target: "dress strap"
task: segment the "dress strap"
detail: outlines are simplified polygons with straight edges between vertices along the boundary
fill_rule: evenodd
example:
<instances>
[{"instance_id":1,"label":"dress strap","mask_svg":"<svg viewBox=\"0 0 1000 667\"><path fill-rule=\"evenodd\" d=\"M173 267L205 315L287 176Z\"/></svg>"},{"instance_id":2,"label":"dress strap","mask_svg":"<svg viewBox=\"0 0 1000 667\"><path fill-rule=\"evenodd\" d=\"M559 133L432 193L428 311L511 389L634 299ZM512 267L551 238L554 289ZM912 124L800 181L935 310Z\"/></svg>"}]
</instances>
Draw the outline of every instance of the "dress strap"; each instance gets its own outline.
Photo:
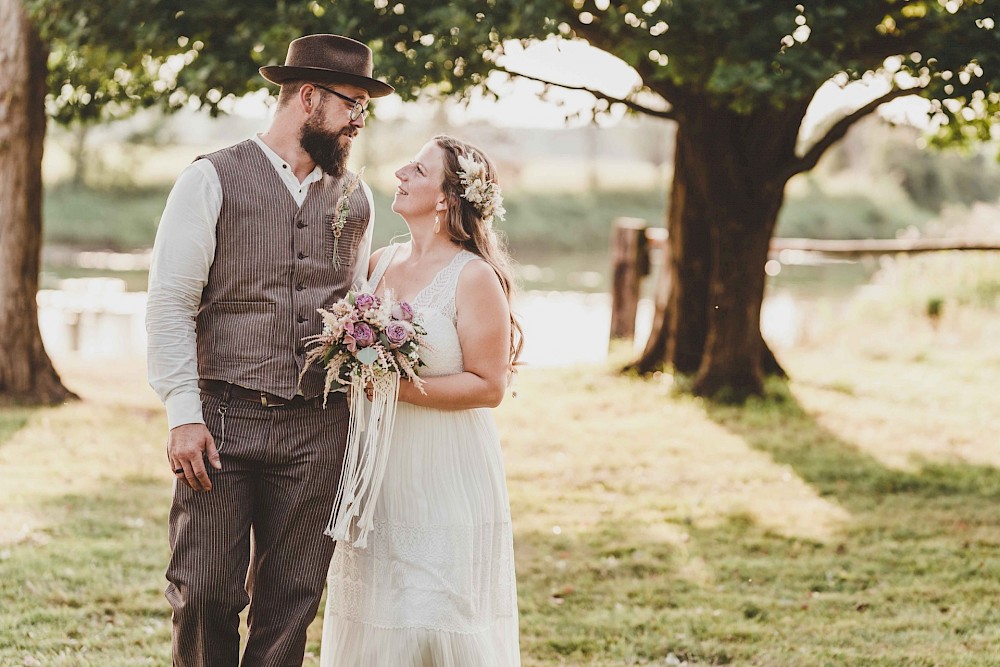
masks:
<instances>
[{"instance_id":1,"label":"dress strap","mask_svg":"<svg viewBox=\"0 0 1000 667\"><path fill-rule=\"evenodd\" d=\"M400 244L394 243L386 247L379 259L371 275L366 282L364 287L365 291L372 292L376 289Z\"/></svg>"},{"instance_id":2,"label":"dress strap","mask_svg":"<svg viewBox=\"0 0 1000 667\"><path fill-rule=\"evenodd\" d=\"M432 305L454 321L456 317L456 295L458 280L463 269L470 261L480 258L476 254L466 250L461 250L446 267L442 269L425 291L421 294L421 298L413 305Z\"/></svg>"}]
</instances>

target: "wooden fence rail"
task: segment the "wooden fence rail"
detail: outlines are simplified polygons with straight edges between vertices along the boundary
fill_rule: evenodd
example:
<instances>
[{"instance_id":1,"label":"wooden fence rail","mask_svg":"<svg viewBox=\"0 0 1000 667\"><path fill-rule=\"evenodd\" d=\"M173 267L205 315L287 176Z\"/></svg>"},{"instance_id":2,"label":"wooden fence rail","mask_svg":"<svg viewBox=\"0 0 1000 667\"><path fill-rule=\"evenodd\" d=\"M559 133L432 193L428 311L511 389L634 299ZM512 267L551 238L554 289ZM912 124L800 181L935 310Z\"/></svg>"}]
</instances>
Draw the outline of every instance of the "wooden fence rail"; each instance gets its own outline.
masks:
<instances>
[{"instance_id":1,"label":"wooden fence rail","mask_svg":"<svg viewBox=\"0 0 1000 667\"><path fill-rule=\"evenodd\" d=\"M669 253L667 229L660 227L649 227L646 220L635 218L616 218L612 232L612 274L611 339L633 338L642 278L651 273L650 251L662 252L664 263ZM890 239L828 240L797 238L773 238L770 244L770 254L778 258L783 251L810 253L848 259L889 254L912 254L930 252L962 250L1000 251L1000 240L922 239ZM658 297L666 294L669 287L661 285L657 289Z\"/></svg>"}]
</instances>

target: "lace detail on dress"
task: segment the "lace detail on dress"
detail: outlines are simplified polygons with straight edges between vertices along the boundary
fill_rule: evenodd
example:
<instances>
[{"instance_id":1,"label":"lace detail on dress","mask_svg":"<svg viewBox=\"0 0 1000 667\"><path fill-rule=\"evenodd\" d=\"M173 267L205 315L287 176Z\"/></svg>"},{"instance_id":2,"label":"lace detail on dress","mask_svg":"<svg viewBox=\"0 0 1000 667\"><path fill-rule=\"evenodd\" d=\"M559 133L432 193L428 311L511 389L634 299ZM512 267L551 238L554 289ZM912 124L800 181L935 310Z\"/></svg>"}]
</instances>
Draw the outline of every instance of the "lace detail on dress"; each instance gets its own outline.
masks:
<instances>
[{"instance_id":1,"label":"lace detail on dress","mask_svg":"<svg viewBox=\"0 0 1000 667\"><path fill-rule=\"evenodd\" d=\"M459 275L468 262L479 257L468 250L460 250L447 265L440 270L434 278L413 300L413 308L435 308L455 323L456 317L455 297Z\"/></svg>"},{"instance_id":2,"label":"lace detail on dress","mask_svg":"<svg viewBox=\"0 0 1000 667\"><path fill-rule=\"evenodd\" d=\"M411 305L416 309L436 308L455 323L457 314L455 301L458 281L461 272L468 262L478 258L476 254L466 250L460 250L411 301ZM363 289L373 293L377 290L378 285L401 244L395 243L386 248L369 278L364 284Z\"/></svg>"}]
</instances>

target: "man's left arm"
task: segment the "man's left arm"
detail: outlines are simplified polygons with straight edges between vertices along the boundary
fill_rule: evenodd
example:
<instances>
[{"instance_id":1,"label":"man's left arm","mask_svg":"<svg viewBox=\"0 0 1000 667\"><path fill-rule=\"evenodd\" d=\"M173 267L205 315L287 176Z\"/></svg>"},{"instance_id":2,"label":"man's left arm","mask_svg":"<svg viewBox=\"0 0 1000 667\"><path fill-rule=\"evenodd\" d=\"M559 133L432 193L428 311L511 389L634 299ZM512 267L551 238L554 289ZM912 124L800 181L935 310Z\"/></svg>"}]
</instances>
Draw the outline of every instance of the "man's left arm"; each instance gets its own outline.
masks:
<instances>
[{"instance_id":1,"label":"man's left arm","mask_svg":"<svg viewBox=\"0 0 1000 667\"><path fill-rule=\"evenodd\" d=\"M356 268L352 283L351 289L355 290L359 289L367 279L368 275L368 266L372 248L374 226L375 222L375 209L373 197L371 190L366 183L362 180L361 185L368 200L370 215L367 227L363 236L359 243L356 258Z\"/></svg>"}]
</instances>

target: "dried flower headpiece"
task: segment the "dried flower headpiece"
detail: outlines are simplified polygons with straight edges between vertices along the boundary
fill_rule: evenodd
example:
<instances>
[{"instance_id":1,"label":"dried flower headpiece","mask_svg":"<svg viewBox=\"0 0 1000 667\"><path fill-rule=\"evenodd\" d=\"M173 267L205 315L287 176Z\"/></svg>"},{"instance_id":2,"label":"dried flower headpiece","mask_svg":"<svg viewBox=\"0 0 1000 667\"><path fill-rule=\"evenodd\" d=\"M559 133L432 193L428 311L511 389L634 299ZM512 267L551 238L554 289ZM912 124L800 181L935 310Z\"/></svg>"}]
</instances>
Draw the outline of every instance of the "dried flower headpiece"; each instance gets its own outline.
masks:
<instances>
[{"instance_id":1,"label":"dried flower headpiece","mask_svg":"<svg viewBox=\"0 0 1000 667\"><path fill-rule=\"evenodd\" d=\"M503 221L506 212L503 206L503 199L500 187L494 182L487 179L485 165L465 156L458 156L458 161L461 168L457 173L465 190L460 195L472 204L480 214L485 222L489 223L496 219Z\"/></svg>"}]
</instances>

